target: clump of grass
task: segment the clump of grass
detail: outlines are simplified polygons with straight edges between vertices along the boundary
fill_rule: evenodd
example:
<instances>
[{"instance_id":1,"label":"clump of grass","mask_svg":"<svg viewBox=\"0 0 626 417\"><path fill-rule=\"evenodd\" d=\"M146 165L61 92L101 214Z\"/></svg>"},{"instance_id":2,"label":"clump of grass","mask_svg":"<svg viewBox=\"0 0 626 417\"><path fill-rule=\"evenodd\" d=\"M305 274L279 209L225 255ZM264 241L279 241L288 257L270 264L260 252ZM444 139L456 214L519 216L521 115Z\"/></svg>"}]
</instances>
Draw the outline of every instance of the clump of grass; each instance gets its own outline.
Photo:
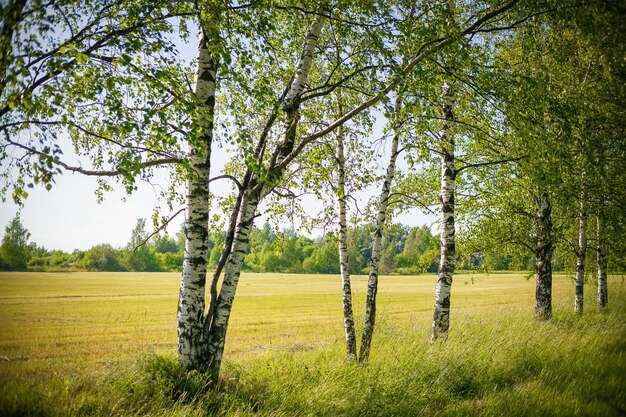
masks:
<instances>
[{"instance_id":1,"label":"clump of grass","mask_svg":"<svg viewBox=\"0 0 626 417\"><path fill-rule=\"evenodd\" d=\"M625 349L623 313L608 317L595 313L571 322L541 323L523 313L500 312L499 320L472 316L458 321L448 340L430 344L422 332L400 331L389 324L379 327L373 356L367 366L343 361L341 343L321 351L288 354L276 352L261 360L226 367L226 375L236 381L231 388L232 392L255 406L260 415L327 416L496 415L594 415L601 416L620 415L626 408L626 364L623 360Z\"/></svg>"},{"instance_id":2,"label":"clump of grass","mask_svg":"<svg viewBox=\"0 0 626 417\"><path fill-rule=\"evenodd\" d=\"M210 382L207 376L197 371L188 371L172 356L160 356L152 354L144 357L129 371L121 372L118 377L113 379L113 385L120 394L125 394L132 403L145 403L153 401L172 404L179 402L184 404L196 402L199 398L209 390Z\"/></svg>"}]
</instances>

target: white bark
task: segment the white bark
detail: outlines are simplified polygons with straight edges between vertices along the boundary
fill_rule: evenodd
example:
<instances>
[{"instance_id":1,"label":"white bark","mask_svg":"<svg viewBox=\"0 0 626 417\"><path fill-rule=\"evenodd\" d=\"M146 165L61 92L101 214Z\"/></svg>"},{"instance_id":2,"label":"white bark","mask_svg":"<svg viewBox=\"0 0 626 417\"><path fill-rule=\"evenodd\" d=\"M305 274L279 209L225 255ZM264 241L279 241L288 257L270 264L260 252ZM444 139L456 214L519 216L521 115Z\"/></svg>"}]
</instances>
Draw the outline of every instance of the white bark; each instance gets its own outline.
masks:
<instances>
[{"instance_id":1,"label":"white bark","mask_svg":"<svg viewBox=\"0 0 626 417\"><path fill-rule=\"evenodd\" d=\"M249 239L249 234L252 228L259 201L257 191L249 190L244 195L238 220L231 254L226 266L223 281L210 325L208 340L209 371L216 381L220 369L225 343L226 333L231 312Z\"/></svg>"},{"instance_id":2,"label":"white bark","mask_svg":"<svg viewBox=\"0 0 626 417\"><path fill-rule=\"evenodd\" d=\"M579 224L578 243L576 268L575 283L575 299L574 308L576 314L583 314L584 296L585 262L586 258L587 242L587 196L584 172L583 174L583 181L580 199Z\"/></svg>"},{"instance_id":3,"label":"white bark","mask_svg":"<svg viewBox=\"0 0 626 417\"><path fill-rule=\"evenodd\" d=\"M278 150L275 165L280 165L284 159L293 149L296 134L296 130L300 116L299 112L300 102L300 98L306 86L313 61L316 46L323 27L327 19L325 16L326 10L323 6L320 12L310 25L300 58L297 63L294 77L287 90L282 105L285 115L281 140L281 146ZM270 178L270 182L276 180L276 178ZM269 193L270 189L265 192Z\"/></svg>"},{"instance_id":4,"label":"white bark","mask_svg":"<svg viewBox=\"0 0 626 417\"><path fill-rule=\"evenodd\" d=\"M194 84L194 91L198 104L196 121L202 128L201 136L190 139L190 162L192 174L187 183L187 209L185 223L185 252L179 297L177 318L178 322L178 351L182 364L189 369L197 369L202 367L206 359L206 334L204 321L206 274L208 255L208 222L209 192L208 183L209 179L211 146L213 131L213 116L214 112L217 62L210 52L206 33L202 30L199 35L199 43L196 59L196 68Z\"/></svg>"},{"instance_id":5,"label":"white bark","mask_svg":"<svg viewBox=\"0 0 626 417\"><path fill-rule=\"evenodd\" d=\"M344 326L346 342L346 353L349 358L356 358L356 338L353 315L352 298L348 256L347 237L346 204L345 181L346 174L345 169L345 160L343 138L343 128L339 128L337 140L338 185L337 183L338 203L339 233L338 245L340 264L340 269L342 280L342 297Z\"/></svg>"},{"instance_id":6,"label":"white bark","mask_svg":"<svg viewBox=\"0 0 626 417\"><path fill-rule=\"evenodd\" d=\"M604 244L604 239L603 235L604 231L603 227L603 223L600 216L597 216L597 240L596 244L597 278L598 285L597 300L597 304L600 309L604 309L608 307L608 297L607 274L607 253Z\"/></svg>"},{"instance_id":7,"label":"white bark","mask_svg":"<svg viewBox=\"0 0 626 417\"><path fill-rule=\"evenodd\" d=\"M391 187L395 174L396 162L398 151L400 132L400 112L402 104L402 93L397 94L395 106L395 118L394 123L395 131L391 146L390 158L378 203L378 211L370 261L365 317L364 325L359 355L359 361L367 361L369 356L376 318L376 300L378 284L378 276L383 232L385 224L389 202Z\"/></svg>"},{"instance_id":8,"label":"white bark","mask_svg":"<svg viewBox=\"0 0 626 417\"><path fill-rule=\"evenodd\" d=\"M547 192L543 191L534 197L536 207L535 222L535 252L536 274L536 298L535 315L539 318L546 320L552 318L552 265L551 261L553 252L552 237L551 204Z\"/></svg>"},{"instance_id":9,"label":"white bark","mask_svg":"<svg viewBox=\"0 0 626 417\"><path fill-rule=\"evenodd\" d=\"M283 101L283 108L287 109L297 103L306 86L313 61L316 46L323 27L327 19L324 15L327 11L323 6L320 13L315 18L309 28L301 55L295 67L296 69L294 77L289 89Z\"/></svg>"},{"instance_id":10,"label":"white bark","mask_svg":"<svg viewBox=\"0 0 626 417\"><path fill-rule=\"evenodd\" d=\"M449 329L450 319L450 306L451 288L455 266L455 179L456 175L455 160L455 143L454 138L450 131L450 126L454 119L454 96L451 85L444 83L444 97L445 101L441 137L441 147L442 151L441 158L440 205L440 243L441 253L436 285L434 313L433 318L431 340L435 340L441 336L446 336Z\"/></svg>"},{"instance_id":11,"label":"white bark","mask_svg":"<svg viewBox=\"0 0 626 417\"><path fill-rule=\"evenodd\" d=\"M435 292L435 301L432 326L431 342L440 337L447 337L450 324L451 289L455 267L455 181L456 177L455 156L455 140L450 128L454 120L455 87L454 83L446 80L443 87L443 122L440 137L441 147L440 213L440 257ZM447 23L450 27L455 26L455 14L456 4L455 0L448 0L448 9L450 16Z\"/></svg>"}]
</instances>

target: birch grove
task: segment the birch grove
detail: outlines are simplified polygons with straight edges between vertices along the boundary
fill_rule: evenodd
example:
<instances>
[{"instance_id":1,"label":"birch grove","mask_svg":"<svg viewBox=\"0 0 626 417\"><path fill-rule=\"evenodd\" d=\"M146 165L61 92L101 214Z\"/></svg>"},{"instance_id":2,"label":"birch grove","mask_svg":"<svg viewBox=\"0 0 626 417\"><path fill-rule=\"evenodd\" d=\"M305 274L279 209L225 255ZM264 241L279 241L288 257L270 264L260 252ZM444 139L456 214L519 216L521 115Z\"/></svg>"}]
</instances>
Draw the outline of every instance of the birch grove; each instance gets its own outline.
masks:
<instances>
[{"instance_id":1,"label":"birch grove","mask_svg":"<svg viewBox=\"0 0 626 417\"><path fill-rule=\"evenodd\" d=\"M382 241L393 191L416 200L438 192L438 201L423 202L427 211L439 207L440 258L435 291L432 338L445 340L450 326L451 287L456 263L462 255L456 247L457 234L483 226L485 247L490 236L532 252L536 269L536 314L546 320L552 316L552 265L554 253L578 224L575 311L582 314L587 231L593 236L594 222L587 225L587 216L595 216L595 249L599 308L608 307L607 265L619 259L623 176L622 111L607 91L624 96L617 71L623 55L608 18L599 34L560 26L560 8L517 1L474 2L457 7L454 1L414 3L371 1L347 5L335 2L166 2L42 2L14 0L4 6L0 45L0 114L2 198L11 194L17 203L26 201L30 187L52 188L64 170L97 178L98 199L117 186L131 195L143 180L160 189L155 234L167 226L177 214L184 212L185 248L177 313L178 356L185 368L209 373L213 382L218 383L230 321L255 219L286 195L295 201L295 193L283 193L316 166L306 157L330 145L336 183L322 192L336 199L337 222L343 320L347 356L358 358L348 251L349 162L366 155L363 144L346 137L358 118L376 119L381 112L391 113L392 137L389 158L376 208L359 361L368 361L375 329ZM581 149L588 154L588 184L581 188L577 219L566 197L581 169L568 164ZM411 175L424 183L435 153L440 171L438 184L418 193L393 182ZM210 227L226 227L218 263L207 283ZM457 222L456 195L470 201L461 220ZM616 44L605 53L587 56L581 50L597 51L606 39ZM179 47L194 43L195 57L187 63ZM569 87L582 80L595 87L585 94ZM216 195L212 183L230 181L230 191ZM566 43L572 54L551 52L552 43ZM223 147L226 161L213 162L215 146ZM601 148L607 157L594 165L594 148ZM587 136L591 145L579 146L575 141ZM480 256L489 248L479 246L471 256ZM395 175L406 164L411 172ZM403 150L409 164L398 159ZM437 136L434 146L425 138Z\"/></svg>"}]
</instances>

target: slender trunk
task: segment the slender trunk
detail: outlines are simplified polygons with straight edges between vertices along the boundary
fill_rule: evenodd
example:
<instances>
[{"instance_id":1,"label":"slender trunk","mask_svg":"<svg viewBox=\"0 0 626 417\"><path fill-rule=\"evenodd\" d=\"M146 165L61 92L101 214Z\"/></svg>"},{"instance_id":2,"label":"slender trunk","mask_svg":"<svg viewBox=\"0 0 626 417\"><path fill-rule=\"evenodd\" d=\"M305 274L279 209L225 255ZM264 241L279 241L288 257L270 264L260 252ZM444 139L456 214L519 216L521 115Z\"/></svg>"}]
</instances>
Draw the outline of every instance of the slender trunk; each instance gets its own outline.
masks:
<instances>
[{"instance_id":1,"label":"slender trunk","mask_svg":"<svg viewBox=\"0 0 626 417\"><path fill-rule=\"evenodd\" d=\"M390 158L378 203L378 212L370 261L365 317L359 356L359 361L364 362L368 360L374 330L376 315L376 300L378 284L378 275L383 231L386 219L391 187L395 172L396 161L398 153L398 148L400 132L400 112L402 104L402 95L399 91L395 105L395 131L391 147Z\"/></svg>"},{"instance_id":2,"label":"slender trunk","mask_svg":"<svg viewBox=\"0 0 626 417\"><path fill-rule=\"evenodd\" d=\"M574 308L576 314L583 314L584 294L585 264L586 257L587 241L587 195L586 186L584 182L585 177L583 172L583 181L580 200L579 225L578 245L577 256L575 282L575 302Z\"/></svg>"},{"instance_id":3,"label":"slender trunk","mask_svg":"<svg viewBox=\"0 0 626 417\"><path fill-rule=\"evenodd\" d=\"M224 267L225 267L232 250L232 245L234 240L238 216L241 209L241 203L243 195L243 190L239 190L237 198L229 219L229 224L218 262L214 272L210 287L210 300L205 317L205 328L208 333L210 327L210 323L213 317L217 301L217 287L219 279ZM247 172L244 184L246 185L249 180L249 176Z\"/></svg>"},{"instance_id":4,"label":"slender trunk","mask_svg":"<svg viewBox=\"0 0 626 417\"><path fill-rule=\"evenodd\" d=\"M346 174L345 169L345 161L343 139L343 128L339 128L337 139L338 186L337 187L338 198L339 232L339 240L338 244L340 264L340 269L342 280L342 293L343 313L346 344L346 353L349 358L355 359L357 354L356 349L356 336L353 315L351 285L350 279L347 240L346 204L345 181Z\"/></svg>"},{"instance_id":5,"label":"slender trunk","mask_svg":"<svg viewBox=\"0 0 626 417\"><path fill-rule=\"evenodd\" d=\"M441 158L440 219L440 248L441 252L436 285L435 301L431 339L433 341L440 337L446 337L450 324L450 305L451 289L455 267L455 179L456 175L455 160L455 143L454 138L450 131L451 124L454 120L454 96L451 90L451 86L446 83L444 87L445 104L444 109L444 118L441 136L442 147Z\"/></svg>"},{"instance_id":6,"label":"slender trunk","mask_svg":"<svg viewBox=\"0 0 626 417\"><path fill-rule=\"evenodd\" d=\"M534 221L535 233L536 292L536 298L535 315L539 318L547 320L551 318L552 314L552 267L551 260L553 251L552 238L551 205L547 192L544 191L534 197L536 212Z\"/></svg>"},{"instance_id":7,"label":"slender trunk","mask_svg":"<svg viewBox=\"0 0 626 417\"><path fill-rule=\"evenodd\" d=\"M260 183L254 178L246 184L243 194L230 256L226 265L223 282L213 310L213 316L206 319L209 323L208 338L208 370L213 382L217 382L221 365L229 319L249 239L249 235L255 217L259 202L272 191L272 187L283 177L284 169L276 168L293 149L299 116L300 97L306 85L311 67L316 46L323 26L326 20L325 13L319 13L309 27L301 56L297 64L294 78L288 87L283 102L283 109L285 116L281 141L273 154L269 169L266 173L264 182Z\"/></svg>"},{"instance_id":8,"label":"slender trunk","mask_svg":"<svg viewBox=\"0 0 626 417\"><path fill-rule=\"evenodd\" d=\"M199 36L199 44L196 60L195 86L194 92L198 101L198 109L195 122L201 127L201 135L190 137L190 163L192 174L187 182L187 209L185 223L185 252L178 306L178 351L181 362L187 369L201 369L206 361L206 334L204 322L206 274L208 258L208 241L209 179L211 146L213 135L213 120L215 105L215 94L217 63L210 50L206 30L201 30Z\"/></svg>"},{"instance_id":9,"label":"slender trunk","mask_svg":"<svg viewBox=\"0 0 626 417\"><path fill-rule=\"evenodd\" d=\"M249 239L249 234L252 228L259 201L257 189L251 188L245 192L243 197L231 253L225 269L224 278L211 319L208 338L208 369L213 381L217 382L224 349L226 333L234 299Z\"/></svg>"},{"instance_id":10,"label":"slender trunk","mask_svg":"<svg viewBox=\"0 0 626 417\"><path fill-rule=\"evenodd\" d=\"M604 233L601 217L597 215L597 251L596 255L597 267L597 279L598 283L597 304L600 309L604 309L608 307L608 298L607 275L607 252L604 244L603 231Z\"/></svg>"}]
</instances>

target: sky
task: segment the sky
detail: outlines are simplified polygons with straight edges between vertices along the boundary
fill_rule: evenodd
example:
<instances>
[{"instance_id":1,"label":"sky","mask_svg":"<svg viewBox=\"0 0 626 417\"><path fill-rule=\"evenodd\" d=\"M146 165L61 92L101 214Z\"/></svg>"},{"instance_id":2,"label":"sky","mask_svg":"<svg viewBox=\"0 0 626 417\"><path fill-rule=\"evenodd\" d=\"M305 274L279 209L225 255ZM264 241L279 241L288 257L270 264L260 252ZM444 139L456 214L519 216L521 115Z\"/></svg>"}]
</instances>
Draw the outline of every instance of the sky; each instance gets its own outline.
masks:
<instances>
[{"instance_id":1,"label":"sky","mask_svg":"<svg viewBox=\"0 0 626 417\"><path fill-rule=\"evenodd\" d=\"M138 218L150 218L157 201L154 191L148 184L140 184L136 192L128 198L123 190L115 190L106 194L103 202L98 203L94 191L96 187L96 179L78 174L65 173L57 177L55 186L49 191L39 187L31 190L20 211L21 221L31 234L30 241L50 249L58 249L70 252L76 249L84 250L101 243L107 243L117 247L125 246L130 239L131 231ZM412 226L431 225L436 219L432 216L423 215L417 208L396 217L393 221ZM5 203L0 203L0 226L4 234L4 228L20 209L8 198ZM168 226L167 231L172 237L179 230L184 219L182 212ZM255 223L259 228L267 218L262 216ZM147 224L151 230L151 220Z\"/></svg>"},{"instance_id":2,"label":"sky","mask_svg":"<svg viewBox=\"0 0 626 417\"><path fill-rule=\"evenodd\" d=\"M138 189L132 196L126 196L124 191L119 188L105 194L104 202L98 203L94 192L97 187L95 178L72 173L64 173L56 177L56 185L49 191L39 187L29 190L29 195L20 211L21 221L31 234L30 241L50 249L58 249L70 252L75 249L85 250L100 243L107 243L117 247L125 246L130 239L131 231L138 218L150 219L154 208L158 203L154 189L146 183L138 183ZM398 216L392 220L411 226L432 225L436 217L424 215L417 208ZM4 228L19 210L9 196L5 203L0 202L0 226L4 235ZM181 213L168 226L167 231L172 237L179 230L185 215ZM262 216L256 220L255 225L260 227L267 218ZM386 161L379 161L381 172ZM225 156L217 152L212 155L222 158ZM151 220L147 220L147 228L151 230ZM322 235L322 230L313 234ZM214 161L216 165L221 165L219 161Z\"/></svg>"},{"instance_id":3,"label":"sky","mask_svg":"<svg viewBox=\"0 0 626 417\"><path fill-rule=\"evenodd\" d=\"M119 187L106 194L103 202L98 203L94 192L97 187L96 178L66 172L55 177L56 183L50 192L40 187L28 190L29 195L21 209L14 204L9 194L5 202L0 201L0 231L4 236L4 228L19 211L21 220L30 233L30 241L49 249L58 249L66 251L77 249L85 250L100 243L107 243L117 247L125 246L130 239L131 231L138 218L150 219L154 208L158 203L155 191L148 183L138 183L138 189L132 196L126 196L124 190ZM426 215L415 209L392 220L411 226L432 225L436 219L431 215ZM177 39L180 59L192 60L195 54L195 39L192 35L187 42ZM182 212L168 225L167 232L172 236L179 230L184 219ZM212 154L212 167L221 167L228 156L216 149ZM386 160L377 161L381 172L385 171ZM260 227L267 218L262 216L254 223ZM226 187L226 184L211 183L211 188ZM71 146L68 141L63 148L71 154ZM146 228L151 229L153 223L148 219ZM380 186L375 186L373 193L379 192ZM191 28L191 34L196 29Z\"/></svg>"}]
</instances>

